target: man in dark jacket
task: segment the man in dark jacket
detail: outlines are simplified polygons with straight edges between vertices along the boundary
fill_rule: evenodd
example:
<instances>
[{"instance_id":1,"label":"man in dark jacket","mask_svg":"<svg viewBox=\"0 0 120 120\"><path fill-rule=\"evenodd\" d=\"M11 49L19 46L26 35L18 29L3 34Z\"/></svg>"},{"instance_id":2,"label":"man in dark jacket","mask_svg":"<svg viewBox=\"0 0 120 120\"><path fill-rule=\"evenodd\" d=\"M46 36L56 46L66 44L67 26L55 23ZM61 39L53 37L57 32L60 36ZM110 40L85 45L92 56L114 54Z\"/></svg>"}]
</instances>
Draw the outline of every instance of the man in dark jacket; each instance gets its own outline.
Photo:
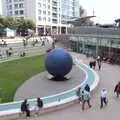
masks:
<instances>
[{"instance_id":1,"label":"man in dark jacket","mask_svg":"<svg viewBox=\"0 0 120 120\"><path fill-rule=\"evenodd\" d=\"M88 92L90 92L90 87L87 83L86 86L83 88Z\"/></svg>"},{"instance_id":2,"label":"man in dark jacket","mask_svg":"<svg viewBox=\"0 0 120 120\"><path fill-rule=\"evenodd\" d=\"M115 87L114 91L116 94L118 98L120 94L120 82L118 82L118 83Z\"/></svg>"}]
</instances>

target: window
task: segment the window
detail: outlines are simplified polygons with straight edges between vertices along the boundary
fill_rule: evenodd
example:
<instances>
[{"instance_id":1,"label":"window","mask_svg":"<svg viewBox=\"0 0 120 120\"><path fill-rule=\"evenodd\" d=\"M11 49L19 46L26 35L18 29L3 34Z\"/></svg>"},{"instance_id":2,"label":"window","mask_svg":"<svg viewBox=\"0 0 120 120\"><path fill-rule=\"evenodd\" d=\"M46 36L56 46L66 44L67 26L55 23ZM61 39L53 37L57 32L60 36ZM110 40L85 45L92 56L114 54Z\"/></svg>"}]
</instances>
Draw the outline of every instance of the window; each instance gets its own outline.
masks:
<instances>
[{"instance_id":1,"label":"window","mask_svg":"<svg viewBox=\"0 0 120 120\"><path fill-rule=\"evenodd\" d=\"M13 1L11 0L6 1L11 3Z\"/></svg>"},{"instance_id":2,"label":"window","mask_svg":"<svg viewBox=\"0 0 120 120\"><path fill-rule=\"evenodd\" d=\"M46 8L46 4L43 4L43 8L45 9Z\"/></svg>"},{"instance_id":3,"label":"window","mask_svg":"<svg viewBox=\"0 0 120 120\"><path fill-rule=\"evenodd\" d=\"M41 10L38 10L38 14L41 14Z\"/></svg>"},{"instance_id":4,"label":"window","mask_svg":"<svg viewBox=\"0 0 120 120\"><path fill-rule=\"evenodd\" d=\"M17 8L18 8L18 4L15 4L14 7Z\"/></svg>"},{"instance_id":5,"label":"window","mask_svg":"<svg viewBox=\"0 0 120 120\"><path fill-rule=\"evenodd\" d=\"M40 8L41 7L41 3L38 3L38 7Z\"/></svg>"},{"instance_id":6,"label":"window","mask_svg":"<svg viewBox=\"0 0 120 120\"><path fill-rule=\"evenodd\" d=\"M50 16L48 19L49 23L50 21Z\"/></svg>"},{"instance_id":7,"label":"window","mask_svg":"<svg viewBox=\"0 0 120 120\"><path fill-rule=\"evenodd\" d=\"M43 14L46 15L46 11L43 11Z\"/></svg>"},{"instance_id":8,"label":"window","mask_svg":"<svg viewBox=\"0 0 120 120\"><path fill-rule=\"evenodd\" d=\"M12 9L12 5L9 5L8 8L10 11Z\"/></svg>"},{"instance_id":9,"label":"window","mask_svg":"<svg viewBox=\"0 0 120 120\"><path fill-rule=\"evenodd\" d=\"M19 8L23 8L23 3L21 3L20 5L19 3Z\"/></svg>"},{"instance_id":10,"label":"window","mask_svg":"<svg viewBox=\"0 0 120 120\"><path fill-rule=\"evenodd\" d=\"M48 15L50 15L50 11L48 11Z\"/></svg>"},{"instance_id":11,"label":"window","mask_svg":"<svg viewBox=\"0 0 120 120\"><path fill-rule=\"evenodd\" d=\"M38 16L38 20L41 21L42 20L41 16Z\"/></svg>"},{"instance_id":12,"label":"window","mask_svg":"<svg viewBox=\"0 0 120 120\"><path fill-rule=\"evenodd\" d=\"M18 15L18 10L16 10L15 13L15 15Z\"/></svg>"},{"instance_id":13,"label":"window","mask_svg":"<svg viewBox=\"0 0 120 120\"><path fill-rule=\"evenodd\" d=\"M48 3L50 3L50 0L48 0Z\"/></svg>"},{"instance_id":14,"label":"window","mask_svg":"<svg viewBox=\"0 0 120 120\"><path fill-rule=\"evenodd\" d=\"M45 18L44 16L43 21L46 21L46 17Z\"/></svg>"},{"instance_id":15,"label":"window","mask_svg":"<svg viewBox=\"0 0 120 120\"><path fill-rule=\"evenodd\" d=\"M9 15L12 16L12 11L11 12L10 10Z\"/></svg>"},{"instance_id":16,"label":"window","mask_svg":"<svg viewBox=\"0 0 120 120\"><path fill-rule=\"evenodd\" d=\"M50 5L48 5L48 9L50 9Z\"/></svg>"},{"instance_id":17,"label":"window","mask_svg":"<svg viewBox=\"0 0 120 120\"><path fill-rule=\"evenodd\" d=\"M20 13L21 15L25 13L24 12L23 10L20 10Z\"/></svg>"}]
</instances>

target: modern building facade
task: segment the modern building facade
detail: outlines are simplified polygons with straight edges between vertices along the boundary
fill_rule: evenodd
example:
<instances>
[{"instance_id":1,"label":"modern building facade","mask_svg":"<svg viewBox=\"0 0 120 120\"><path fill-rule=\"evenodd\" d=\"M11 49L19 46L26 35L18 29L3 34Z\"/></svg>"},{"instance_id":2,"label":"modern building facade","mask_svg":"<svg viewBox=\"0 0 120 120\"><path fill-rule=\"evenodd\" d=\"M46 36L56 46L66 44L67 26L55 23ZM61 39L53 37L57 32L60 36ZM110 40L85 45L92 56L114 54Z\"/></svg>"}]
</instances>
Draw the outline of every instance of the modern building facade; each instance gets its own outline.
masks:
<instances>
[{"instance_id":1,"label":"modern building facade","mask_svg":"<svg viewBox=\"0 0 120 120\"><path fill-rule=\"evenodd\" d=\"M68 19L69 19L72 17L79 17L79 0L3 0L3 11L5 16L12 16L22 18L26 18L34 20L36 24L36 31L41 33L44 34L57 34L66 33L68 25L66 24Z\"/></svg>"}]
</instances>

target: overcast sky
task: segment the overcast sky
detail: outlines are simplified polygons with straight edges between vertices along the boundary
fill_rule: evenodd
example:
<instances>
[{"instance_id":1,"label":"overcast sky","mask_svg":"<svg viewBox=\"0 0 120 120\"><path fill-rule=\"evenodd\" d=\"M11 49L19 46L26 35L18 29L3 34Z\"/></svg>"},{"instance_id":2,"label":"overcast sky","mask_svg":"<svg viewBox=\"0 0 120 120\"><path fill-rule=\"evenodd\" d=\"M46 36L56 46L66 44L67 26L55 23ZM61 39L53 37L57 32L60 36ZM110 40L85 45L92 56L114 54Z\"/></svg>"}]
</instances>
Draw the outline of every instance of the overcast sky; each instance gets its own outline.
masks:
<instances>
[{"instance_id":1,"label":"overcast sky","mask_svg":"<svg viewBox=\"0 0 120 120\"><path fill-rule=\"evenodd\" d=\"M94 21L102 23L114 23L114 20L118 18L120 18L120 0L80 0L80 3L83 7L84 8L87 10L87 15L93 15L93 11L94 9L94 14L98 17L94 18Z\"/></svg>"},{"instance_id":2,"label":"overcast sky","mask_svg":"<svg viewBox=\"0 0 120 120\"><path fill-rule=\"evenodd\" d=\"M0 0L0 15L2 12L1 1L3 0Z\"/></svg>"}]
</instances>

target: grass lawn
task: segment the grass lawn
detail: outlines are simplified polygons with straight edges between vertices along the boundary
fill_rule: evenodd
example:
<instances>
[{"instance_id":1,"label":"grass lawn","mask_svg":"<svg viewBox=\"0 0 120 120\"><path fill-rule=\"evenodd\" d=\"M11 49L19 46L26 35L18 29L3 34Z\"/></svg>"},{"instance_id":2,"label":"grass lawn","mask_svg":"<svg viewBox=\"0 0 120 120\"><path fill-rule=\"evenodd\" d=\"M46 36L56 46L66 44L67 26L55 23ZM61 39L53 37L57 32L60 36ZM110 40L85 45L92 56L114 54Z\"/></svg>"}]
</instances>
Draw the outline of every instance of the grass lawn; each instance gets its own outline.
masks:
<instances>
[{"instance_id":1,"label":"grass lawn","mask_svg":"<svg viewBox=\"0 0 120 120\"><path fill-rule=\"evenodd\" d=\"M45 71L44 63L44 59L46 55L40 55L42 56L37 56L25 58L17 60L1 63L0 64L0 96L2 96L2 102L8 102L13 101L13 98L15 93L17 89L21 85L27 80L34 75L39 73Z\"/></svg>"}]
</instances>

